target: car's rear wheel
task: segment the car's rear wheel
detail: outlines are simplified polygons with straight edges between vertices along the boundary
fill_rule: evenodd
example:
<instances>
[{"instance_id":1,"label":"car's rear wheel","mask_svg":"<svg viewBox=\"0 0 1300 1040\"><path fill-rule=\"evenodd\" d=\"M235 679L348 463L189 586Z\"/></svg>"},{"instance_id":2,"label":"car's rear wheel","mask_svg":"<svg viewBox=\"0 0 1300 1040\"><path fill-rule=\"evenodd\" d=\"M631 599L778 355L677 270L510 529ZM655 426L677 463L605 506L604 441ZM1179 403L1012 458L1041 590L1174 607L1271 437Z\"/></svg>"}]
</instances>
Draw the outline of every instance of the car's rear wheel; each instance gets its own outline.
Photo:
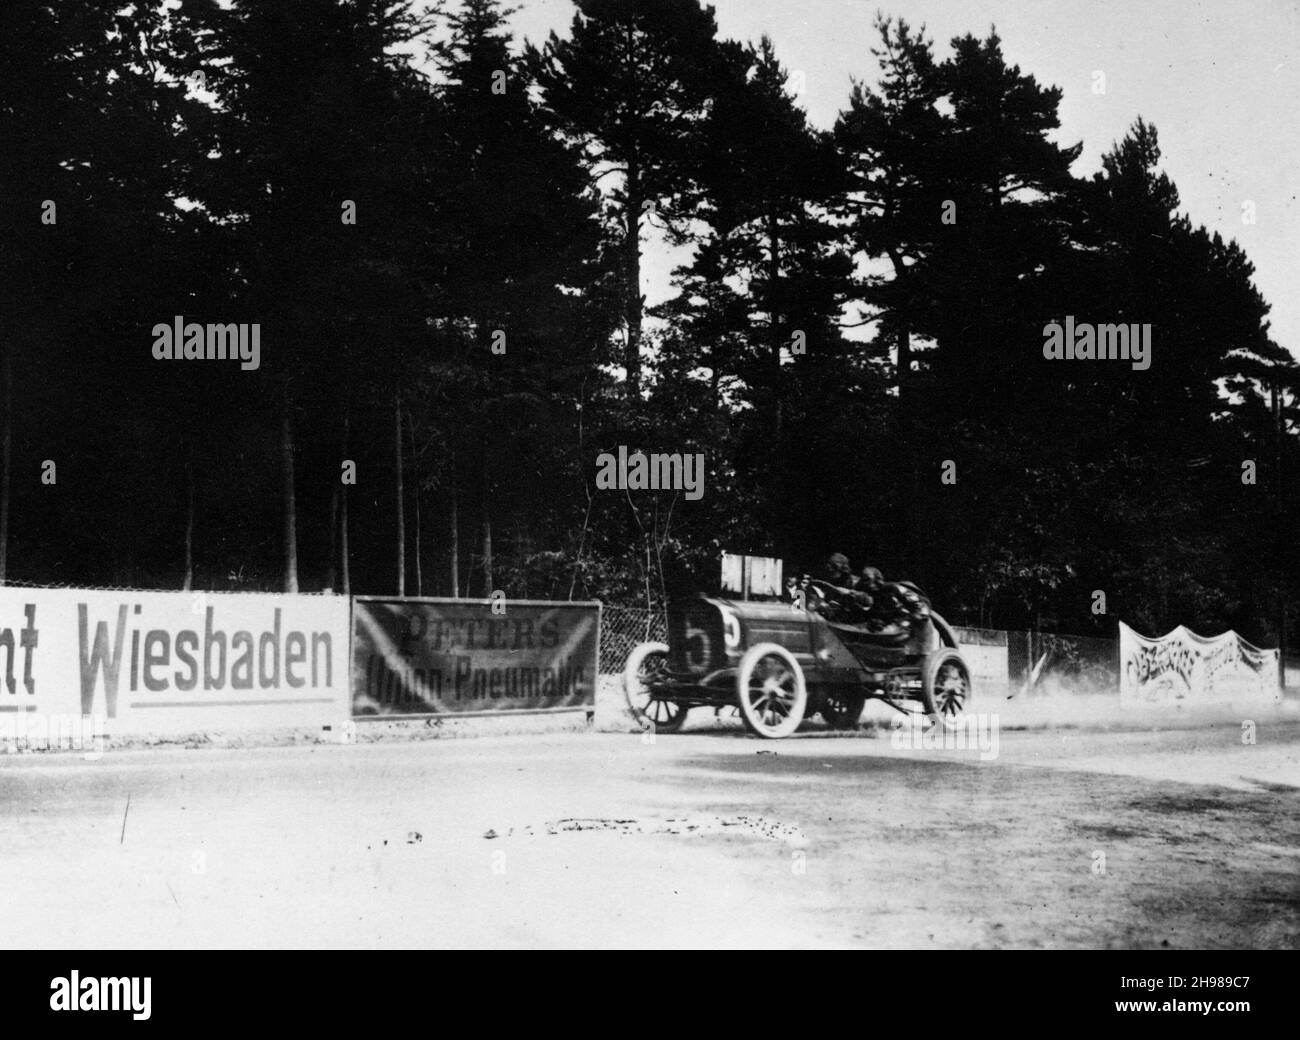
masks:
<instances>
[{"instance_id":1,"label":"car's rear wheel","mask_svg":"<svg viewBox=\"0 0 1300 1040\"><path fill-rule=\"evenodd\" d=\"M972 688L969 669L959 653L952 649L942 649L928 656L922 676L922 697L926 713L948 728L953 728L959 716L965 711L971 695Z\"/></svg>"},{"instance_id":2,"label":"car's rear wheel","mask_svg":"<svg viewBox=\"0 0 1300 1040\"><path fill-rule=\"evenodd\" d=\"M824 696L821 712L826 722L836 729L854 729L860 720L866 699L866 694L860 691L831 689Z\"/></svg>"},{"instance_id":3,"label":"car's rear wheel","mask_svg":"<svg viewBox=\"0 0 1300 1040\"><path fill-rule=\"evenodd\" d=\"M808 697L804 675L798 662L788 650L776 643L760 643L750 648L741 659L737 675L737 695L740 712L747 728L756 735L767 738L782 738L794 733L804 718Z\"/></svg>"},{"instance_id":4,"label":"car's rear wheel","mask_svg":"<svg viewBox=\"0 0 1300 1040\"><path fill-rule=\"evenodd\" d=\"M635 719L644 727L652 725L658 733L671 733L680 730L685 720L688 709L680 703L656 696L651 689L654 680L662 675L668 664L668 648L666 644L652 641L638 645L629 656L625 666L623 679L626 702Z\"/></svg>"}]
</instances>

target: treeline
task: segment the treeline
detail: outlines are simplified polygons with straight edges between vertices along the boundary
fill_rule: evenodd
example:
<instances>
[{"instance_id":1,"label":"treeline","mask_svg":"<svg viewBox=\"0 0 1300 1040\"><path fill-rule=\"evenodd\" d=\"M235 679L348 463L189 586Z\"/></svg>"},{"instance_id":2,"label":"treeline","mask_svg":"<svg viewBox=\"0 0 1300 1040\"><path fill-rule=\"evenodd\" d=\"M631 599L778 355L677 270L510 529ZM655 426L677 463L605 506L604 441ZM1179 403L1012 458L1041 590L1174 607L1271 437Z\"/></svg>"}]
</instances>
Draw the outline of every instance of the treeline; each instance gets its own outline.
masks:
<instances>
[{"instance_id":1,"label":"treeline","mask_svg":"<svg viewBox=\"0 0 1300 1040\"><path fill-rule=\"evenodd\" d=\"M716 581L720 549L768 553L808 566L833 550L920 582L949 615L975 624L1099 631L1120 615L1141 629L1232 627L1269 644L1293 582L1295 555L1281 520L1296 513L1293 361L1269 336L1267 311L1241 248L1193 224L1160 166L1156 129L1139 119L1089 179L1071 173L1081 146L1055 143L1061 91L1006 63L996 35L958 37L943 58L923 32L884 16L862 46L861 76L832 129L811 126L770 41L727 41L699 0L580 0L568 34L520 48L498 0L457 0L431 10L404 0L185 1L9 0L0 11L0 332L4 376L0 579L155 587L316 589L649 602ZM705 454L705 495L597 490L596 457L619 449ZM1044 359L1045 325L1066 322L1151 326L1150 368L1119 361ZM156 359L153 328L183 321L259 325L261 362ZM688 247L668 304L646 308L642 260L661 240Z\"/></svg>"}]
</instances>

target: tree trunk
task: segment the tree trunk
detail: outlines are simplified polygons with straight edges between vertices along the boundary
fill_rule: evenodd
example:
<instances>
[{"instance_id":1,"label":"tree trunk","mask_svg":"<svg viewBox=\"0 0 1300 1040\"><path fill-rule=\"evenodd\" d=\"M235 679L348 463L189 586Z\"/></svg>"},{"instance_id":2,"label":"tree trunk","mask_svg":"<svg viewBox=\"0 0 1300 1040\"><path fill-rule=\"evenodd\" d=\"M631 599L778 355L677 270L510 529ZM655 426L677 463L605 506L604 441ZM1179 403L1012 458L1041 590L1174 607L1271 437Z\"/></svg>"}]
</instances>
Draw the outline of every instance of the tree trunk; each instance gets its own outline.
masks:
<instances>
[{"instance_id":1,"label":"tree trunk","mask_svg":"<svg viewBox=\"0 0 1300 1040\"><path fill-rule=\"evenodd\" d=\"M335 482L332 487L330 502L330 523L328 556L327 579L326 586L331 592L335 591L338 574L336 551L337 553L338 529L340 506L341 482Z\"/></svg>"},{"instance_id":2,"label":"tree trunk","mask_svg":"<svg viewBox=\"0 0 1300 1040\"><path fill-rule=\"evenodd\" d=\"M339 534L340 538L340 557L343 595L350 595L350 571L348 517L348 485L341 485L341 510ZM343 447L345 459L347 457L350 429L350 399L345 407Z\"/></svg>"},{"instance_id":3,"label":"tree trunk","mask_svg":"<svg viewBox=\"0 0 1300 1040\"><path fill-rule=\"evenodd\" d=\"M898 295L902 302L898 319L897 354L895 377L898 399L901 405L904 395L904 388L910 374L912 356L910 344L910 320L907 315L908 296L912 289L913 283L908 279L907 268L900 253L890 249L888 254L893 271L896 285L901 290Z\"/></svg>"},{"instance_id":4,"label":"tree trunk","mask_svg":"<svg viewBox=\"0 0 1300 1040\"><path fill-rule=\"evenodd\" d=\"M901 326L898 331L897 348L896 379L898 398L901 408L905 394L905 385L910 380L912 353L910 343L910 330L906 319L901 319Z\"/></svg>"},{"instance_id":5,"label":"tree trunk","mask_svg":"<svg viewBox=\"0 0 1300 1040\"><path fill-rule=\"evenodd\" d=\"M913 419L913 400L909 389L911 357L909 321L902 315L898 332L896 373L898 422L897 426L902 458L907 474L907 488L900 512L903 528L906 533L904 541L904 561L909 573L909 579L926 587L929 580L928 555L924 548L930 535L921 522L923 514L921 505L922 491L920 484L925 465L917 455L921 439L916 436L917 429Z\"/></svg>"},{"instance_id":6,"label":"tree trunk","mask_svg":"<svg viewBox=\"0 0 1300 1040\"><path fill-rule=\"evenodd\" d=\"M901 526L905 534L903 541L903 565L908 579L927 587L929 554L924 549L928 535L919 522L922 515L921 502L922 492L920 483L923 464L916 454L920 439L916 437L913 423L911 394L908 388L911 372L910 320L907 305L913 282L905 281L907 269L900 254L891 250L889 254L896 281L902 285L900 312L897 319L895 380L897 397L897 434L906 477L905 492L900 507Z\"/></svg>"},{"instance_id":7,"label":"tree trunk","mask_svg":"<svg viewBox=\"0 0 1300 1040\"><path fill-rule=\"evenodd\" d=\"M484 598L490 598L494 588L493 579L492 526L491 505L492 485L486 437L481 443L480 465L481 485L481 497Z\"/></svg>"},{"instance_id":8,"label":"tree trunk","mask_svg":"<svg viewBox=\"0 0 1300 1040\"><path fill-rule=\"evenodd\" d=\"M414 522L414 556L416 587L416 596L423 596L422 581L420 487L415 431L413 413L407 412L407 418L411 441L411 448L413 488Z\"/></svg>"},{"instance_id":9,"label":"tree trunk","mask_svg":"<svg viewBox=\"0 0 1300 1040\"><path fill-rule=\"evenodd\" d=\"M780 228L776 213L770 212L766 215L767 253L767 268L766 305L768 313L768 368L770 375L770 426L772 431L773 477L782 505L774 514L773 535L777 554L784 557L797 551L797 537L787 504L798 499L793 484L790 456L784 441L784 407L781 365L782 327L782 305L780 289Z\"/></svg>"},{"instance_id":10,"label":"tree trunk","mask_svg":"<svg viewBox=\"0 0 1300 1040\"><path fill-rule=\"evenodd\" d=\"M401 419L400 395L395 394L394 402L395 410L395 439L394 443L395 457L395 482L397 534L397 596L405 596L405 532Z\"/></svg>"},{"instance_id":11,"label":"tree trunk","mask_svg":"<svg viewBox=\"0 0 1300 1040\"><path fill-rule=\"evenodd\" d=\"M1274 451L1273 480L1274 531L1277 559L1285 559L1286 539L1283 529L1282 490L1282 455L1283 421L1279 385L1275 378L1271 388L1271 407L1273 418L1273 447ZM1277 610L1279 669L1279 689L1285 691L1285 683L1287 648L1287 621L1285 571L1277 579Z\"/></svg>"},{"instance_id":12,"label":"tree trunk","mask_svg":"<svg viewBox=\"0 0 1300 1040\"><path fill-rule=\"evenodd\" d=\"M490 598L493 591L492 527L491 520L485 511L482 524L483 536L483 567L485 587L484 592L484 598Z\"/></svg>"},{"instance_id":13,"label":"tree trunk","mask_svg":"<svg viewBox=\"0 0 1300 1040\"><path fill-rule=\"evenodd\" d=\"M193 583L193 539L194 517L194 502L195 498L192 465L187 461L186 470L187 498L187 511L185 533L185 570L182 591L191 591Z\"/></svg>"},{"instance_id":14,"label":"tree trunk","mask_svg":"<svg viewBox=\"0 0 1300 1040\"><path fill-rule=\"evenodd\" d=\"M635 398L639 395L641 371L640 348L642 333L642 312L643 302L640 290L640 224L643 199L639 163L634 158L629 160L626 184L625 236L623 244L623 272L625 283L624 316L627 329L627 339L625 347L626 387L629 398Z\"/></svg>"},{"instance_id":15,"label":"tree trunk","mask_svg":"<svg viewBox=\"0 0 1300 1040\"><path fill-rule=\"evenodd\" d=\"M5 584L7 577L7 556L11 479L12 401L12 370L10 353L6 348L3 365L3 407L4 413L2 439L0 446L0 586Z\"/></svg>"},{"instance_id":16,"label":"tree trunk","mask_svg":"<svg viewBox=\"0 0 1300 1040\"><path fill-rule=\"evenodd\" d=\"M294 463L294 444L287 389L283 404L281 448L284 524L284 586L287 593L299 592L296 532L296 509Z\"/></svg>"},{"instance_id":17,"label":"tree trunk","mask_svg":"<svg viewBox=\"0 0 1300 1040\"><path fill-rule=\"evenodd\" d=\"M449 540L451 591L452 598L459 598L460 594L459 569L459 534L458 493L454 454L451 461Z\"/></svg>"},{"instance_id":18,"label":"tree trunk","mask_svg":"<svg viewBox=\"0 0 1300 1040\"><path fill-rule=\"evenodd\" d=\"M768 250L768 296L770 360L772 375L773 427L777 446L781 444L783 417L783 406L781 378L781 349L782 343L780 281L780 247L779 224L775 213L769 213L767 218Z\"/></svg>"}]
</instances>

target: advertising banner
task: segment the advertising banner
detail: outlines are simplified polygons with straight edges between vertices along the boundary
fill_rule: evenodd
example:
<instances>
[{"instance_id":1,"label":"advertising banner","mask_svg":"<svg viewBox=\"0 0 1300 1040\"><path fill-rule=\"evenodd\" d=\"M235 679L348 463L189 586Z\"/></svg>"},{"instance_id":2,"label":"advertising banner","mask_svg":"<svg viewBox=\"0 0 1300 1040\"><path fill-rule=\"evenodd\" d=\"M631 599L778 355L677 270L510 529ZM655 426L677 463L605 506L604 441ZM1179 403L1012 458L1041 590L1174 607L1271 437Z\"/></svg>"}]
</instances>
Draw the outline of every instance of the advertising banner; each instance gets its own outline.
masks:
<instances>
[{"instance_id":1,"label":"advertising banner","mask_svg":"<svg viewBox=\"0 0 1300 1040\"><path fill-rule=\"evenodd\" d=\"M1250 700L1280 702L1278 651L1257 649L1232 631L1211 638L1201 637L1180 626L1161 638L1147 638L1120 622L1120 701L1122 707L1186 703L1194 705Z\"/></svg>"},{"instance_id":2,"label":"advertising banner","mask_svg":"<svg viewBox=\"0 0 1300 1040\"><path fill-rule=\"evenodd\" d=\"M971 676L978 688L989 689L1003 689L1009 684L1009 661L1006 631L953 627L960 645L960 651L971 671Z\"/></svg>"},{"instance_id":3,"label":"advertising banner","mask_svg":"<svg viewBox=\"0 0 1300 1040\"><path fill-rule=\"evenodd\" d=\"M455 599L355 597L353 603L353 715L358 718L382 715L490 714L590 708L594 706L600 609L596 602L483 601Z\"/></svg>"},{"instance_id":4,"label":"advertising banner","mask_svg":"<svg viewBox=\"0 0 1300 1040\"><path fill-rule=\"evenodd\" d=\"M0 588L0 717L15 714L102 718L108 733L167 733L339 723L348 718L348 600L342 597L275 594L92 591L71 589Z\"/></svg>"}]
</instances>

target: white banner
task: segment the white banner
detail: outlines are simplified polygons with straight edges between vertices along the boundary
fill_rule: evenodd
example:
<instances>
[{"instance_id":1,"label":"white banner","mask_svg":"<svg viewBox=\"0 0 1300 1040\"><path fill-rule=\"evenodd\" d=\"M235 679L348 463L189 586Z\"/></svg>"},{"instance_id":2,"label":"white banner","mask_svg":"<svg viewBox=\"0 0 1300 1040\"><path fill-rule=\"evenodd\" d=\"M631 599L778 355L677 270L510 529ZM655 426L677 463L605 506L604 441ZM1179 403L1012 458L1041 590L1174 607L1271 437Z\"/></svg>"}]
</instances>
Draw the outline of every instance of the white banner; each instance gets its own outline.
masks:
<instances>
[{"instance_id":1,"label":"white banner","mask_svg":"<svg viewBox=\"0 0 1300 1040\"><path fill-rule=\"evenodd\" d=\"M1120 622L1120 685L1121 707L1129 707L1185 703L1199 705L1247 700L1280 702L1278 651L1257 649L1232 631L1211 638L1201 637L1180 626L1157 640L1145 637Z\"/></svg>"},{"instance_id":2,"label":"white banner","mask_svg":"<svg viewBox=\"0 0 1300 1040\"><path fill-rule=\"evenodd\" d=\"M172 593L26 589L0 587L0 718L31 714L103 718L107 733L178 733L269 727L337 724L350 717L349 656L349 605L346 597L273 594Z\"/></svg>"},{"instance_id":3,"label":"white banner","mask_svg":"<svg viewBox=\"0 0 1300 1040\"><path fill-rule=\"evenodd\" d=\"M971 671L971 677L980 689L1003 688L1009 684L1009 662L1006 632L954 627L954 631L960 644L961 653Z\"/></svg>"},{"instance_id":4,"label":"white banner","mask_svg":"<svg viewBox=\"0 0 1300 1040\"><path fill-rule=\"evenodd\" d=\"M767 596L778 597L784 595L783 578L783 563L782 559L724 553L722 554L721 575L721 587L723 591L748 596Z\"/></svg>"}]
</instances>

